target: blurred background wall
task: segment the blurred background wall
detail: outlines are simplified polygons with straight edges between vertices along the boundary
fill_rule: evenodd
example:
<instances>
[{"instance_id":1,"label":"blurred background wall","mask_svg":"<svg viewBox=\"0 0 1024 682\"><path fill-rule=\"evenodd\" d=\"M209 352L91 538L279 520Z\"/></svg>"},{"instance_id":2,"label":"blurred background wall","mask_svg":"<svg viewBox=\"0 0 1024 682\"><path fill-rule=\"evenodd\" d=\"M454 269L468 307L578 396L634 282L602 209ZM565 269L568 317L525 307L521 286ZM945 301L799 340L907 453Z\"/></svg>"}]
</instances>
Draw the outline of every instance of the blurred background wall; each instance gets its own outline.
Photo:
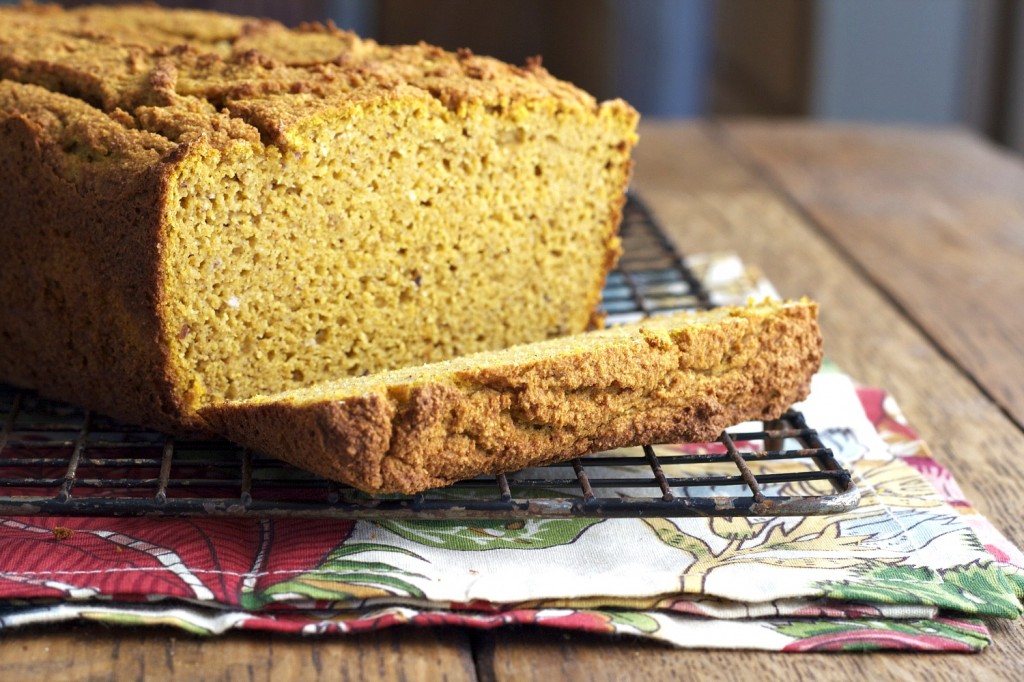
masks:
<instances>
[{"instance_id":1,"label":"blurred background wall","mask_svg":"<svg viewBox=\"0 0 1024 682\"><path fill-rule=\"evenodd\" d=\"M462 47L517 63L539 53L553 74L574 81L600 98L623 96L648 117L741 116L776 116L873 122L964 126L1024 152L1024 0L255 0L165 0L161 4L206 8L271 17L289 24L330 18L340 25L389 44L425 40L451 49Z\"/></svg>"}]
</instances>

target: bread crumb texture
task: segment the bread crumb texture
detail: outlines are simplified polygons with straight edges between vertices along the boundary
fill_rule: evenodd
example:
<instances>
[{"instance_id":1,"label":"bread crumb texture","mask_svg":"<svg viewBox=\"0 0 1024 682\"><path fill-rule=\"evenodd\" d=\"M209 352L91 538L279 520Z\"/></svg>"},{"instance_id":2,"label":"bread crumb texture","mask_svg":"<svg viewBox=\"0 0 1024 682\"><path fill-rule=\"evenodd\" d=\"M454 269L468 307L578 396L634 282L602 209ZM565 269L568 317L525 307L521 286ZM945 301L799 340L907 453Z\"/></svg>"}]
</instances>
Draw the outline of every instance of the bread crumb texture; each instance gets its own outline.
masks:
<instances>
[{"instance_id":1,"label":"bread crumb texture","mask_svg":"<svg viewBox=\"0 0 1024 682\"><path fill-rule=\"evenodd\" d=\"M614 328L461 357L448 361L325 383L298 390L212 406L202 411L216 429L234 440L365 491L412 493L482 474L494 474L557 461L591 452L640 443L714 440L726 426L748 420L777 418L793 403L806 397L813 374L820 367L822 352L816 304L805 300L785 303L769 301L699 313L683 313Z\"/></svg>"},{"instance_id":2,"label":"bread crumb texture","mask_svg":"<svg viewBox=\"0 0 1024 682\"><path fill-rule=\"evenodd\" d=\"M205 428L195 411L204 405L581 332L597 323L595 313L605 276L619 254L618 231L638 116L624 101L599 102L533 63L520 68L464 51L451 53L429 45L384 46L330 26L306 25L293 29L265 20L147 6L77 8L29 5L0 8L0 154L5 160L0 193L0 250L6 257L0 276L0 378L131 421L173 431Z\"/></svg>"}]
</instances>

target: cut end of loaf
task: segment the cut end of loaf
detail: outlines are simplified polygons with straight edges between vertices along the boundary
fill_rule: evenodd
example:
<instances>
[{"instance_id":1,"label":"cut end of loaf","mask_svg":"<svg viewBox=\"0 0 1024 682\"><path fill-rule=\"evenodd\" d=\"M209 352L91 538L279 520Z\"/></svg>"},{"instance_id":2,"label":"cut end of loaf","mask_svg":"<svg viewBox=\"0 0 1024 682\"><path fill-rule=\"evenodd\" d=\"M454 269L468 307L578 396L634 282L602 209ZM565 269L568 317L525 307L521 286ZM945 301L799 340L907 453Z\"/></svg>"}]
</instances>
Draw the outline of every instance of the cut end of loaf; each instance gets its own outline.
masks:
<instances>
[{"instance_id":1,"label":"cut end of loaf","mask_svg":"<svg viewBox=\"0 0 1024 682\"><path fill-rule=\"evenodd\" d=\"M592 325L605 275L617 254L622 184L628 173L628 152L616 149L629 134L628 121L602 122L590 112L564 109L554 102L536 103L499 115L478 106L456 115L430 97L411 91L353 109L344 107L295 131L287 149L242 143L224 150L201 150L185 158L170 183L167 220L166 319L173 354L184 375L199 377L202 402L284 390L335 377L364 374L583 331Z\"/></svg>"}]
</instances>

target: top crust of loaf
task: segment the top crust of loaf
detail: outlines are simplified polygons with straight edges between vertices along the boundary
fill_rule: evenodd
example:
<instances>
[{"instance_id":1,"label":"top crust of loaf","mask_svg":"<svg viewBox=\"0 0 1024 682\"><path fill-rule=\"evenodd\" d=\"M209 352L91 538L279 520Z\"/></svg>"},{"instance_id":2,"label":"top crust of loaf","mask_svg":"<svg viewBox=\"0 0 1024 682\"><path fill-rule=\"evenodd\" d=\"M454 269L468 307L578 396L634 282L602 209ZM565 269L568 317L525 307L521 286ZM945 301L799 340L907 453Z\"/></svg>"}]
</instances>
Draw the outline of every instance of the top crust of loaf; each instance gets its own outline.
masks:
<instances>
[{"instance_id":1,"label":"top crust of loaf","mask_svg":"<svg viewBox=\"0 0 1024 682\"><path fill-rule=\"evenodd\" d=\"M54 6L0 7L0 78L41 87L75 97L109 114L111 119L127 129L150 131L180 145L201 140L218 148L236 139L288 147L290 133L300 121L323 116L339 106L414 93L427 94L455 112L476 105L506 113L544 101L561 108L597 112L601 108L635 122L637 115L628 105L618 100L600 105L586 92L553 77L535 60L520 68L464 50L454 53L423 43L410 46L384 46L329 25L307 24L290 30L277 22L198 11L166 10L153 7L89 7L67 10Z\"/></svg>"},{"instance_id":2,"label":"top crust of loaf","mask_svg":"<svg viewBox=\"0 0 1024 682\"><path fill-rule=\"evenodd\" d=\"M237 442L369 492L415 492L482 474L512 471L601 450L647 442L705 441L714 439L728 425L749 420L776 418L795 401L805 398L823 356L815 303L805 301L785 303L767 301L749 306L659 318L627 326L457 358L451 361L323 384L305 389L214 406L200 411L214 429Z\"/></svg>"}]
</instances>

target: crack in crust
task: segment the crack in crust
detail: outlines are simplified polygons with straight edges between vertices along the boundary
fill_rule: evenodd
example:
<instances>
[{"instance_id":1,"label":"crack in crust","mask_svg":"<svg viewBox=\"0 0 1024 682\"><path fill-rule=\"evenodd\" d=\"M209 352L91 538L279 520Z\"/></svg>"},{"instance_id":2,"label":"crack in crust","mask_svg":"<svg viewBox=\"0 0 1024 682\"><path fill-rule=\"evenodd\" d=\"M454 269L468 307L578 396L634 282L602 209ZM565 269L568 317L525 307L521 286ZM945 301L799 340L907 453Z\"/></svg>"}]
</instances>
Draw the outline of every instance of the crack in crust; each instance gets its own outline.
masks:
<instances>
[{"instance_id":1,"label":"crack in crust","mask_svg":"<svg viewBox=\"0 0 1024 682\"><path fill-rule=\"evenodd\" d=\"M519 67L463 50L455 54L431 45L384 46L329 25L307 24L291 29L273 21L203 12L136 7L63 9L27 7L0 8L0 79L38 87L66 95L110 116L111 121L125 129L145 130L178 144L202 139L219 148L237 139L289 146L285 133L301 117L312 117L345 101L380 97L403 88L414 88L456 112L475 102L499 110L515 106L516 102L555 99L568 106L596 111L598 104L588 94L551 76L538 62Z\"/></svg>"}]
</instances>

